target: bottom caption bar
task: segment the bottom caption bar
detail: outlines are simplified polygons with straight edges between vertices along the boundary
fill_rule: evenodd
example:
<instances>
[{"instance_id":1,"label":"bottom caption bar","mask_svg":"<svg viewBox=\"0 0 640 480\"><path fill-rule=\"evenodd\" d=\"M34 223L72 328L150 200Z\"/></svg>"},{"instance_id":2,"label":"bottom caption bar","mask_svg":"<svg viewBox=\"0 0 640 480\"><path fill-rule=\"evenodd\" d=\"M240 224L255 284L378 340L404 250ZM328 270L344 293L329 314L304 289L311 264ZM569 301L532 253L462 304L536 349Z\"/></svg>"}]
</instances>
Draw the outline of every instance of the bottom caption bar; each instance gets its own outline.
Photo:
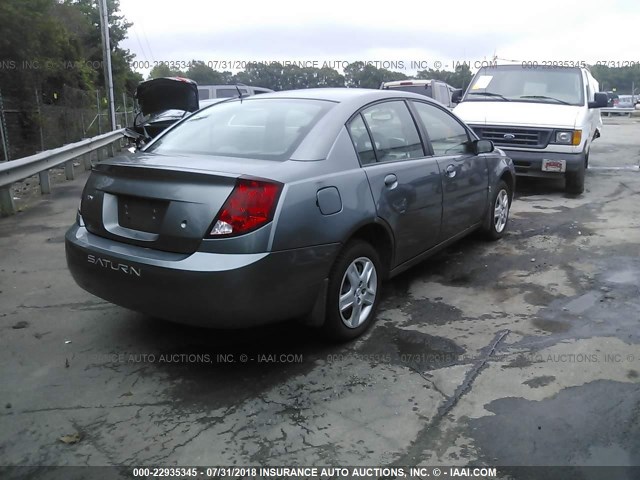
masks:
<instances>
[{"instance_id":1,"label":"bottom caption bar","mask_svg":"<svg viewBox=\"0 0 640 480\"><path fill-rule=\"evenodd\" d=\"M430 479L465 478L511 480L640 480L640 466L449 466L347 466L343 467L303 466L202 466L185 467L165 466L107 466L103 467L41 466L0 466L0 479L74 480L79 479L103 480L120 479L153 479L157 478L174 479L225 479L229 480L252 479L260 480L291 479L308 480L357 479L373 480L402 479Z\"/></svg>"}]
</instances>

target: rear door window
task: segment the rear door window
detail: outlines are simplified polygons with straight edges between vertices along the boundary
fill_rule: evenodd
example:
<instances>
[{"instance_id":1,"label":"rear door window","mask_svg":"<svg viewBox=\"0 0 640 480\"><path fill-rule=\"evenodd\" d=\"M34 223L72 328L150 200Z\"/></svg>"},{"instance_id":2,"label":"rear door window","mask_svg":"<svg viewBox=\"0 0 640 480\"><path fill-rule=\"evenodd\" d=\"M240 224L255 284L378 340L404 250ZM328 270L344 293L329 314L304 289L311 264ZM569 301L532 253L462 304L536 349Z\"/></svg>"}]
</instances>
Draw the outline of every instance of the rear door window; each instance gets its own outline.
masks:
<instances>
[{"instance_id":1,"label":"rear door window","mask_svg":"<svg viewBox=\"0 0 640 480\"><path fill-rule=\"evenodd\" d=\"M376 157L371 138L367 130L362 116L359 113L348 125L348 130L360 161L361 165L367 165L376 162Z\"/></svg>"},{"instance_id":2,"label":"rear door window","mask_svg":"<svg viewBox=\"0 0 640 480\"><path fill-rule=\"evenodd\" d=\"M363 110L362 114L370 131L375 147L378 162L384 162L413 159L425 156L421 140L416 125L406 104L402 101L391 101L376 104Z\"/></svg>"}]
</instances>

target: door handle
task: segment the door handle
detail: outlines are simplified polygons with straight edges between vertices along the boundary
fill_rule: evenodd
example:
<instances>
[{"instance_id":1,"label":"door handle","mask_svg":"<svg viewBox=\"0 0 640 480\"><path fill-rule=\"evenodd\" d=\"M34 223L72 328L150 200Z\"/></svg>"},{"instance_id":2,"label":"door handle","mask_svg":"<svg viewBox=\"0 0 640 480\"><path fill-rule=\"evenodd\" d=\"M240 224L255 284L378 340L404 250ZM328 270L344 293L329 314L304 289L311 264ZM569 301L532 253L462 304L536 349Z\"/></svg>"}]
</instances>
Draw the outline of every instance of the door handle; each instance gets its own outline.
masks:
<instances>
[{"instance_id":1,"label":"door handle","mask_svg":"<svg viewBox=\"0 0 640 480\"><path fill-rule=\"evenodd\" d=\"M456 168L453 164L449 164L446 168L445 173L446 176L450 178L454 178L455 177L457 173L457 169Z\"/></svg>"},{"instance_id":2,"label":"door handle","mask_svg":"<svg viewBox=\"0 0 640 480\"><path fill-rule=\"evenodd\" d=\"M389 174L385 176L384 181L385 186L392 189L396 187L397 185L397 178L395 174Z\"/></svg>"}]
</instances>

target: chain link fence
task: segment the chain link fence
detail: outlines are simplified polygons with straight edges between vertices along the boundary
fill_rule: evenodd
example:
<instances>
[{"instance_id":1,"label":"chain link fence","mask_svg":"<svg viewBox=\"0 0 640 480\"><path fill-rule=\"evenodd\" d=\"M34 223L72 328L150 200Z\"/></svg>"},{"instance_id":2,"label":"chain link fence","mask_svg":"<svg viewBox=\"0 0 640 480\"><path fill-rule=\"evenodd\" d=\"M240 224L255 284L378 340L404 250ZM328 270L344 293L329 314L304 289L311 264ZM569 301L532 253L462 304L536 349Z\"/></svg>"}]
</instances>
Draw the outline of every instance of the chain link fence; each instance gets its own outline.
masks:
<instances>
[{"instance_id":1,"label":"chain link fence","mask_svg":"<svg viewBox=\"0 0 640 480\"><path fill-rule=\"evenodd\" d=\"M87 91L64 86L60 91L51 93L46 99L37 87L33 89L32 101L26 101L0 89L0 136L1 144L0 161L17 159L107 132L110 128L106 95L104 90ZM123 127L132 125L134 116L134 99L126 94L115 94L116 113L116 125Z\"/></svg>"}]
</instances>

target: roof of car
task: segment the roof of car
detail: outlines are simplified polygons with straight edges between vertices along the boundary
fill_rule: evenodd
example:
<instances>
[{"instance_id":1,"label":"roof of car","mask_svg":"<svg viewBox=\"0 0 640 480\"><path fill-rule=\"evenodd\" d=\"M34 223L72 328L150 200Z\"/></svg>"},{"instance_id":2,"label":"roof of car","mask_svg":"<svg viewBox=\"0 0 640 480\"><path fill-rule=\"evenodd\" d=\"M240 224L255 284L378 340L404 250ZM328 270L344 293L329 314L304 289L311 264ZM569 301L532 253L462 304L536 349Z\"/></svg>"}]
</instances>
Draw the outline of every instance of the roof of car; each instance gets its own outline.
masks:
<instances>
[{"instance_id":1,"label":"roof of car","mask_svg":"<svg viewBox=\"0 0 640 480\"><path fill-rule=\"evenodd\" d=\"M374 101L379 99L403 97L431 101L431 99L422 95L396 90L388 90L357 88L314 88L308 89L289 90L269 93L248 97L252 99L273 98L283 98L312 99L330 101L340 103L355 101L360 101L365 102Z\"/></svg>"}]
</instances>

